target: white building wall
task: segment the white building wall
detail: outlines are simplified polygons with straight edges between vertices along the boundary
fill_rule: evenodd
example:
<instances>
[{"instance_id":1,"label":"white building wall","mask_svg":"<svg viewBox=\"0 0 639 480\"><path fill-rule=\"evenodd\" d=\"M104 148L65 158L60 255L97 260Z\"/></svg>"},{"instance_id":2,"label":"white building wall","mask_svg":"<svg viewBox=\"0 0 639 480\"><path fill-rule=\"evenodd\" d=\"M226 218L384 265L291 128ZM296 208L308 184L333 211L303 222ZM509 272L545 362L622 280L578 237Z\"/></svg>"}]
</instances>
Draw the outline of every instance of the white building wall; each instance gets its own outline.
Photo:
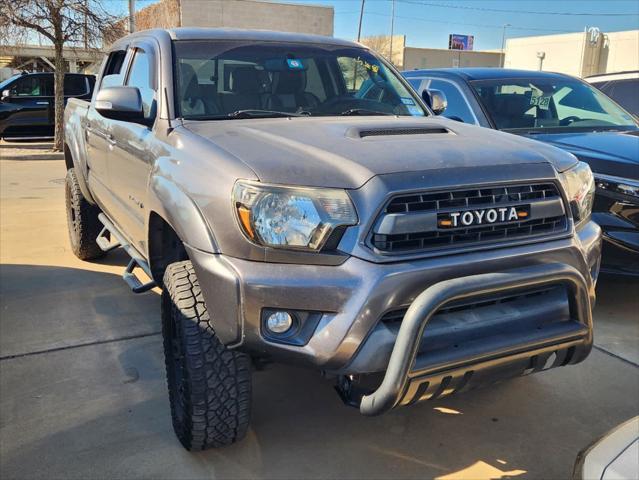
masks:
<instances>
[{"instance_id":1,"label":"white building wall","mask_svg":"<svg viewBox=\"0 0 639 480\"><path fill-rule=\"evenodd\" d=\"M632 31L612 32L604 34L603 47L599 63L599 73L610 73L628 71L639 70L639 29Z\"/></svg>"},{"instance_id":2,"label":"white building wall","mask_svg":"<svg viewBox=\"0 0 639 480\"><path fill-rule=\"evenodd\" d=\"M253 0L181 0L181 26L188 27L219 27L272 30L333 36L333 29L334 11L332 7L308 5L275 3Z\"/></svg>"},{"instance_id":3,"label":"white building wall","mask_svg":"<svg viewBox=\"0 0 639 480\"><path fill-rule=\"evenodd\" d=\"M538 36L534 37L514 38L507 40L504 67L516 69L539 70L539 63L538 52L545 52L545 57L542 64L543 71L561 72L576 76L581 76L582 62L586 39L586 35L583 31L579 33Z\"/></svg>"},{"instance_id":4,"label":"white building wall","mask_svg":"<svg viewBox=\"0 0 639 480\"><path fill-rule=\"evenodd\" d=\"M539 70L539 63L538 52L544 52L545 56L542 63L542 70L564 73L575 76L580 77L602 73L611 73L632 70L639 70L639 30L619 32L601 33L596 41L586 32L568 34L552 35L508 39L506 45L505 68Z\"/></svg>"}]
</instances>

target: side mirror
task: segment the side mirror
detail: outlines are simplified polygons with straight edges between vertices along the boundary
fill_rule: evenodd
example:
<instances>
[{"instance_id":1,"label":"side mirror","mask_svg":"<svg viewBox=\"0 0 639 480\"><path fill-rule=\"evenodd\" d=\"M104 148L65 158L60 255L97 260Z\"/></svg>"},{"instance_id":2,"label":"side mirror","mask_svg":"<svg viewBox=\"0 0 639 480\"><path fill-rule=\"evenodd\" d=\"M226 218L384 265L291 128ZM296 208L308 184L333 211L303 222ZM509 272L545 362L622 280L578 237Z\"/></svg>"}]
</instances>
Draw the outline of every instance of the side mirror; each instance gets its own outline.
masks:
<instances>
[{"instance_id":1,"label":"side mirror","mask_svg":"<svg viewBox=\"0 0 639 480\"><path fill-rule=\"evenodd\" d=\"M142 101L140 92L137 87L125 86L103 87L98 93L95 102L95 109L103 116L107 118L137 123L146 123L144 116Z\"/></svg>"},{"instance_id":2,"label":"side mirror","mask_svg":"<svg viewBox=\"0 0 639 480\"><path fill-rule=\"evenodd\" d=\"M447 100L446 96L442 91L434 89L424 89L422 92L422 97L431 108L435 115L440 115L446 110L447 106Z\"/></svg>"},{"instance_id":3,"label":"side mirror","mask_svg":"<svg viewBox=\"0 0 639 480\"><path fill-rule=\"evenodd\" d=\"M1 94L0 99L5 100L3 99L9 98L11 93L9 89L4 89Z\"/></svg>"}]
</instances>

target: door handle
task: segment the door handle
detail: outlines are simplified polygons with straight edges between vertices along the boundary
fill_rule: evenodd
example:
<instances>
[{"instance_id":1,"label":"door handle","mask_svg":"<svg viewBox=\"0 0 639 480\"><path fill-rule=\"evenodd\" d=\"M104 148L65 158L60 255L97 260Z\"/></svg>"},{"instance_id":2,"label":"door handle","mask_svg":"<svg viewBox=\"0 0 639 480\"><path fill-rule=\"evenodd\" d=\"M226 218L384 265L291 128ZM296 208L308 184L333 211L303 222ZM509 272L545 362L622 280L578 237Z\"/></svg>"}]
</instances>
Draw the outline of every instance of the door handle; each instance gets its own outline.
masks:
<instances>
[{"instance_id":1,"label":"door handle","mask_svg":"<svg viewBox=\"0 0 639 480\"><path fill-rule=\"evenodd\" d=\"M109 144L114 145L117 143L114 137L111 133L108 133L106 136L106 140L107 140Z\"/></svg>"},{"instance_id":2,"label":"door handle","mask_svg":"<svg viewBox=\"0 0 639 480\"><path fill-rule=\"evenodd\" d=\"M38 105L49 105L49 102L47 101L39 101L35 103Z\"/></svg>"}]
</instances>

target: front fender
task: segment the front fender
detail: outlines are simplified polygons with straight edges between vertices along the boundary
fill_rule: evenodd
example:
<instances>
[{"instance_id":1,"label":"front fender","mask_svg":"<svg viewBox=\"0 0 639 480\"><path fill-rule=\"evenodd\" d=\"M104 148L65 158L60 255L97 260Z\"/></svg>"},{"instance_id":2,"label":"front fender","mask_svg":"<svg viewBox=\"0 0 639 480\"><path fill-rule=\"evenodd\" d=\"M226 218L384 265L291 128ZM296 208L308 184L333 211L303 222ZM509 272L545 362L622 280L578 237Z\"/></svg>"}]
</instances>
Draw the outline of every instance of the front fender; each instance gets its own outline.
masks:
<instances>
[{"instance_id":1,"label":"front fender","mask_svg":"<svg viewBox=\"0 0 639 480\"><path fill-rule=\"evenodd\" d=\"M76 175L82 193L85 198L90 203L95 205L96 203L91 193L87 183L87 177L88 171L86 159L86 146L83 141L78 139L78 135L82 135L82 130L77 124L74 130L73 124L69 122L65 128L65 162L68 169L72 167L76 170Z\"/></svg>"},{"instance_id":2,"label":"front fender","mask_svg":"<svg viewBox=\"0 0 639 480\"><path fill-rule=\"evenodd\" d=\"M207 222L197 206L191 199L175 182L159 174L151 175L149 186L149 212L154 212L161 216L173 229L180 239L190 246L203 252L218 253L219 249Z\"/></svg>"}]
</instances>

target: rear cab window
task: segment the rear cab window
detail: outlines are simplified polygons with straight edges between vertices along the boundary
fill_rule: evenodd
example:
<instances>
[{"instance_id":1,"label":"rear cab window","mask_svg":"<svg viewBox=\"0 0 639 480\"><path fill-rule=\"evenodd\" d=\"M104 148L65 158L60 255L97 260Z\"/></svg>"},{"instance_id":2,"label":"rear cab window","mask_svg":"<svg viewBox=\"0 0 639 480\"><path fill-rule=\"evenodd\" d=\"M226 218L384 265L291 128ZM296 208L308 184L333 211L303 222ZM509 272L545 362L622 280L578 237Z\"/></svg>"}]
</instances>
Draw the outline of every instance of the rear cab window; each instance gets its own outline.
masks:
<instances>
[{"instance_id":1,"label":"rear cab window","mask_svg":"<svg viewBox=\"0 0 639 480\"><path fill-rule=\"evenodd\" d=\"M87 77L80 75L66 74L64 80L64 96L81 96L87 94L89 91L89 85Z\"/></svg>"}]
</instances>

